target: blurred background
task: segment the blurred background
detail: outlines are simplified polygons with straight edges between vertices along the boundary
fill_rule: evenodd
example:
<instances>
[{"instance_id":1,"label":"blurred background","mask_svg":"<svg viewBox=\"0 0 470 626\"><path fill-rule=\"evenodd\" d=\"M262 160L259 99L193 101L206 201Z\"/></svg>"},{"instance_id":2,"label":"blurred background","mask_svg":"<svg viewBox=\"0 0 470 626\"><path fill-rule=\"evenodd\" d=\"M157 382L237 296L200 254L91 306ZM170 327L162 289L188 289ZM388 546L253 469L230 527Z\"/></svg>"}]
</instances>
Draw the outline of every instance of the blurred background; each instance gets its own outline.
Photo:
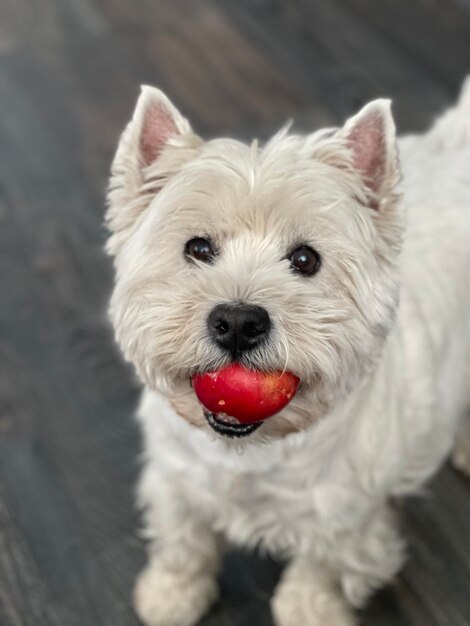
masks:
<instances>
[{"instance_id":1,"label":"blurred background","mask_svg":"<svg viewBox=\"0 0 470 626\"><path fill-rule=\"evenodd\" d=\"M0 0L0 626L137 626L129 601L134 577L144 562L144 547L138 535L139 519L133 507L133 489L138 469L139 437L132 415L138 396L138 385L116 351L105 314L112 281L111 263L102 252L105 236L103 217L108 170L119 135L131 115L141 82L162 87L202 136L228 134L243 138L266 138L292 117L299 131L339 123L372 97L391 96L400 132L421 130L456 97L462 79L470 70L470 0L57 0ZM380 593L362 616L368 626L468 626L470 622L470 483L446 466L423 496L405 503L403 524L411 545L409 563L395 585ZM283 565L258 556L233 552L227 558L221 578L223 599L203 622L204 626L270 626L268 602Z\"/></svg>"}]
</instances>

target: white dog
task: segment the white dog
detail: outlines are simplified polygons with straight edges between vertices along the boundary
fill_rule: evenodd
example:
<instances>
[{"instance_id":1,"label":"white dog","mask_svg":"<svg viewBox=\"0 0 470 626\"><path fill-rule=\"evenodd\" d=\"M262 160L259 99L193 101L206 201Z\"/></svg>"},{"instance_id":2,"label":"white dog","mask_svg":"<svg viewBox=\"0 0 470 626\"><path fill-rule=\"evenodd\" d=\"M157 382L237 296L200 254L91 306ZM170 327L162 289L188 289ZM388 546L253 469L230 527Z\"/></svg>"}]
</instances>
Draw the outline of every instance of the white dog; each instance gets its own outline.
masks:
<instances>
[{"instance_id":1,"label":"white dog","mask_svg":"<svg viewBox=\"0 0 470 626\"><path fill-rule=\"evenodd\" d=\"M460 419L470 402L470 85L468 81L457 107L442 116L427 134L396 140L389 101L377 99L340 127L298 137L283 130L263 147L226 139L203 142L160 90L144 86L133 117L123 135L113 165L107 218L111 233L107 250L114 256L117 278L110 311L118 342L145 385L139 416L145 439L144 469L138 492L150 545L149 563L135 590L136 611L148 626L192 626L217 598L216 578L224 540L243 546L256 546L291 559L273 598L273 612L278 626L345 626L355 623L354 607L362 606L371 592L393 578L403 564L404 550L393 515L393 499L417 491L450 453ZM299 391L289 406L253 432L207 419L189 383L194 374L223 367L234 359L254 370L289 370L302 380ZM258 341L241 343L236 352L227 348L207 320L219 304L238 311L249 305L266 319ZM456 459L462 468L469 468L469 437L459 438Z\"/></svg>"}]
</instances>

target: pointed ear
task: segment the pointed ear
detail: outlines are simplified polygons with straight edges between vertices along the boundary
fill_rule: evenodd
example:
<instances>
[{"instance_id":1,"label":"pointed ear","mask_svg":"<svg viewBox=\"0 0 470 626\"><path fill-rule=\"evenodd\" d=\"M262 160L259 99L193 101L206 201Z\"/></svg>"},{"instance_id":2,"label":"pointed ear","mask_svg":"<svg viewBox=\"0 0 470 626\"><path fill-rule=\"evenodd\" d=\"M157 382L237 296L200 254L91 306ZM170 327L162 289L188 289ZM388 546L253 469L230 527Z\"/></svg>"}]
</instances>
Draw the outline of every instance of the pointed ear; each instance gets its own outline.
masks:
<instances>
[{"instance_id":1,"label":"pointed ear","mask_svg":"<svg viewBox=\"0 0 470 626\"><path fill-rule=\"evenodd\" d=\"M189 123L160 90L147 86L143 86L132 118L122 135L112 166L108 197L107 224L112 233L107 248L114 255L136 220L145 210L153 198L171 177L179 171L185 163L196 157L203 140L193 133Z\"/></svg>"},{"instance_id":2,"label":"pointed ear","mask_svg":"<svg viewBox=\"0 0 470 626\"><path fill-rule=\"evenodd\" d=\"M121 138L113 164L113 170L117 168L130 167L136 172L153 164L162 153L166 146L171 145L186 146L195 137L189 123L179 112L166 96L158 89L148 86L143 86L132 117Z\"/></svg>"},{"instance_id":3,"label":"pointed ear","mask_svg":"<svg viewBox=\"0 0 470 626\"><path fill-rule=\"evenodd\" d=\"M339 132L339 136L345 138L347 146L352 151L353 165L360 174L366 188L370 191L372 196L379 200L383 196L390 192L399 180L399 164L394 120L391 111L391 104L389 100L379 99L368 104L356 115L349 119Z\"/></svg>"},{"instance_id":4,"label":"pointed ear","mask_svg":"<svg viewBox=\"0 0 470 626\"><path fill-rule=\"evenodd\" d=\"M158 89L148 86L142 86L141 94L137 103L132 122L136 125L136 139L138 143L137 147L141 161L144 167L152 164L161 153L167 143L173 138L191 134L192 132L189 122L184 118L164 94Z\"/></svg>"}]
</instances>

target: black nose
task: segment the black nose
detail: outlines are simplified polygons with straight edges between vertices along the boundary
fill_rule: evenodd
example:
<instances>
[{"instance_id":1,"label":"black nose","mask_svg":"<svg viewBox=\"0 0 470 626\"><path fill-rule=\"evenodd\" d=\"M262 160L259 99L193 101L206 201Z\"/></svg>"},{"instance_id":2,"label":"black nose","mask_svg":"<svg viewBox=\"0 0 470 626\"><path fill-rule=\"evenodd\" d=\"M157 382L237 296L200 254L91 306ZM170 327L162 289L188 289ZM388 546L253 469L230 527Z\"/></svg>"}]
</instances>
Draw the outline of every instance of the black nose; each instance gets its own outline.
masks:
<instances>
[{"instance_id":1,"label":"black nose","mask_svg":"<svg viewBox=\"0 0 470 626\"><path fill-rule=\"evenodd\" d=\"M216 306L208 316L208 327L211 335L218 345L234 354L251 349L259 345L269 332L271 325L269 314L264 308L255 305L235 304L222 304Z\"/></svg>"}]
</instances>

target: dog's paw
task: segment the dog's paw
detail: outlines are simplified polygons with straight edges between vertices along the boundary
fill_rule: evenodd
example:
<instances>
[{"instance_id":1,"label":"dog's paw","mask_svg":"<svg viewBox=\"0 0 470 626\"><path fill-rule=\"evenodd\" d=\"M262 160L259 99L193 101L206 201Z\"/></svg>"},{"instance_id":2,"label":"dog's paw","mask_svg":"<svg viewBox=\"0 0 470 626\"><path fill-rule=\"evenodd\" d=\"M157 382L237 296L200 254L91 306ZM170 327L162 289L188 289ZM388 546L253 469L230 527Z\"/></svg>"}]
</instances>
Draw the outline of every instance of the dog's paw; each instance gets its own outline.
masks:
<instances>
[{"instance_id":1,"label":"dog's paw","mask_svg":"<svg viewBox=\"0 0 470 626\"><path fill-rule=\"evenodd\" d=\"M134 608L139 618L145 626L194 626L208 610L218 597L218 589L214 577L201 575L189 578L182 571L180 575L161 566L157 563L151 563L138 579L134 591Z\"/></svg>"},{"instance_id":2,"label":"dog's paw","mask_svg":"<svg viewBox=\"0 0 470 626\"><path fill-rule=\"evenodd\" d=\"M308 582L292 581L286 580L280 584L273 599L271 606L276 626L354 626L356 622L353 610L349 606L339 591L332 588L308 584Z\"/></svg>"}]
</instances>

